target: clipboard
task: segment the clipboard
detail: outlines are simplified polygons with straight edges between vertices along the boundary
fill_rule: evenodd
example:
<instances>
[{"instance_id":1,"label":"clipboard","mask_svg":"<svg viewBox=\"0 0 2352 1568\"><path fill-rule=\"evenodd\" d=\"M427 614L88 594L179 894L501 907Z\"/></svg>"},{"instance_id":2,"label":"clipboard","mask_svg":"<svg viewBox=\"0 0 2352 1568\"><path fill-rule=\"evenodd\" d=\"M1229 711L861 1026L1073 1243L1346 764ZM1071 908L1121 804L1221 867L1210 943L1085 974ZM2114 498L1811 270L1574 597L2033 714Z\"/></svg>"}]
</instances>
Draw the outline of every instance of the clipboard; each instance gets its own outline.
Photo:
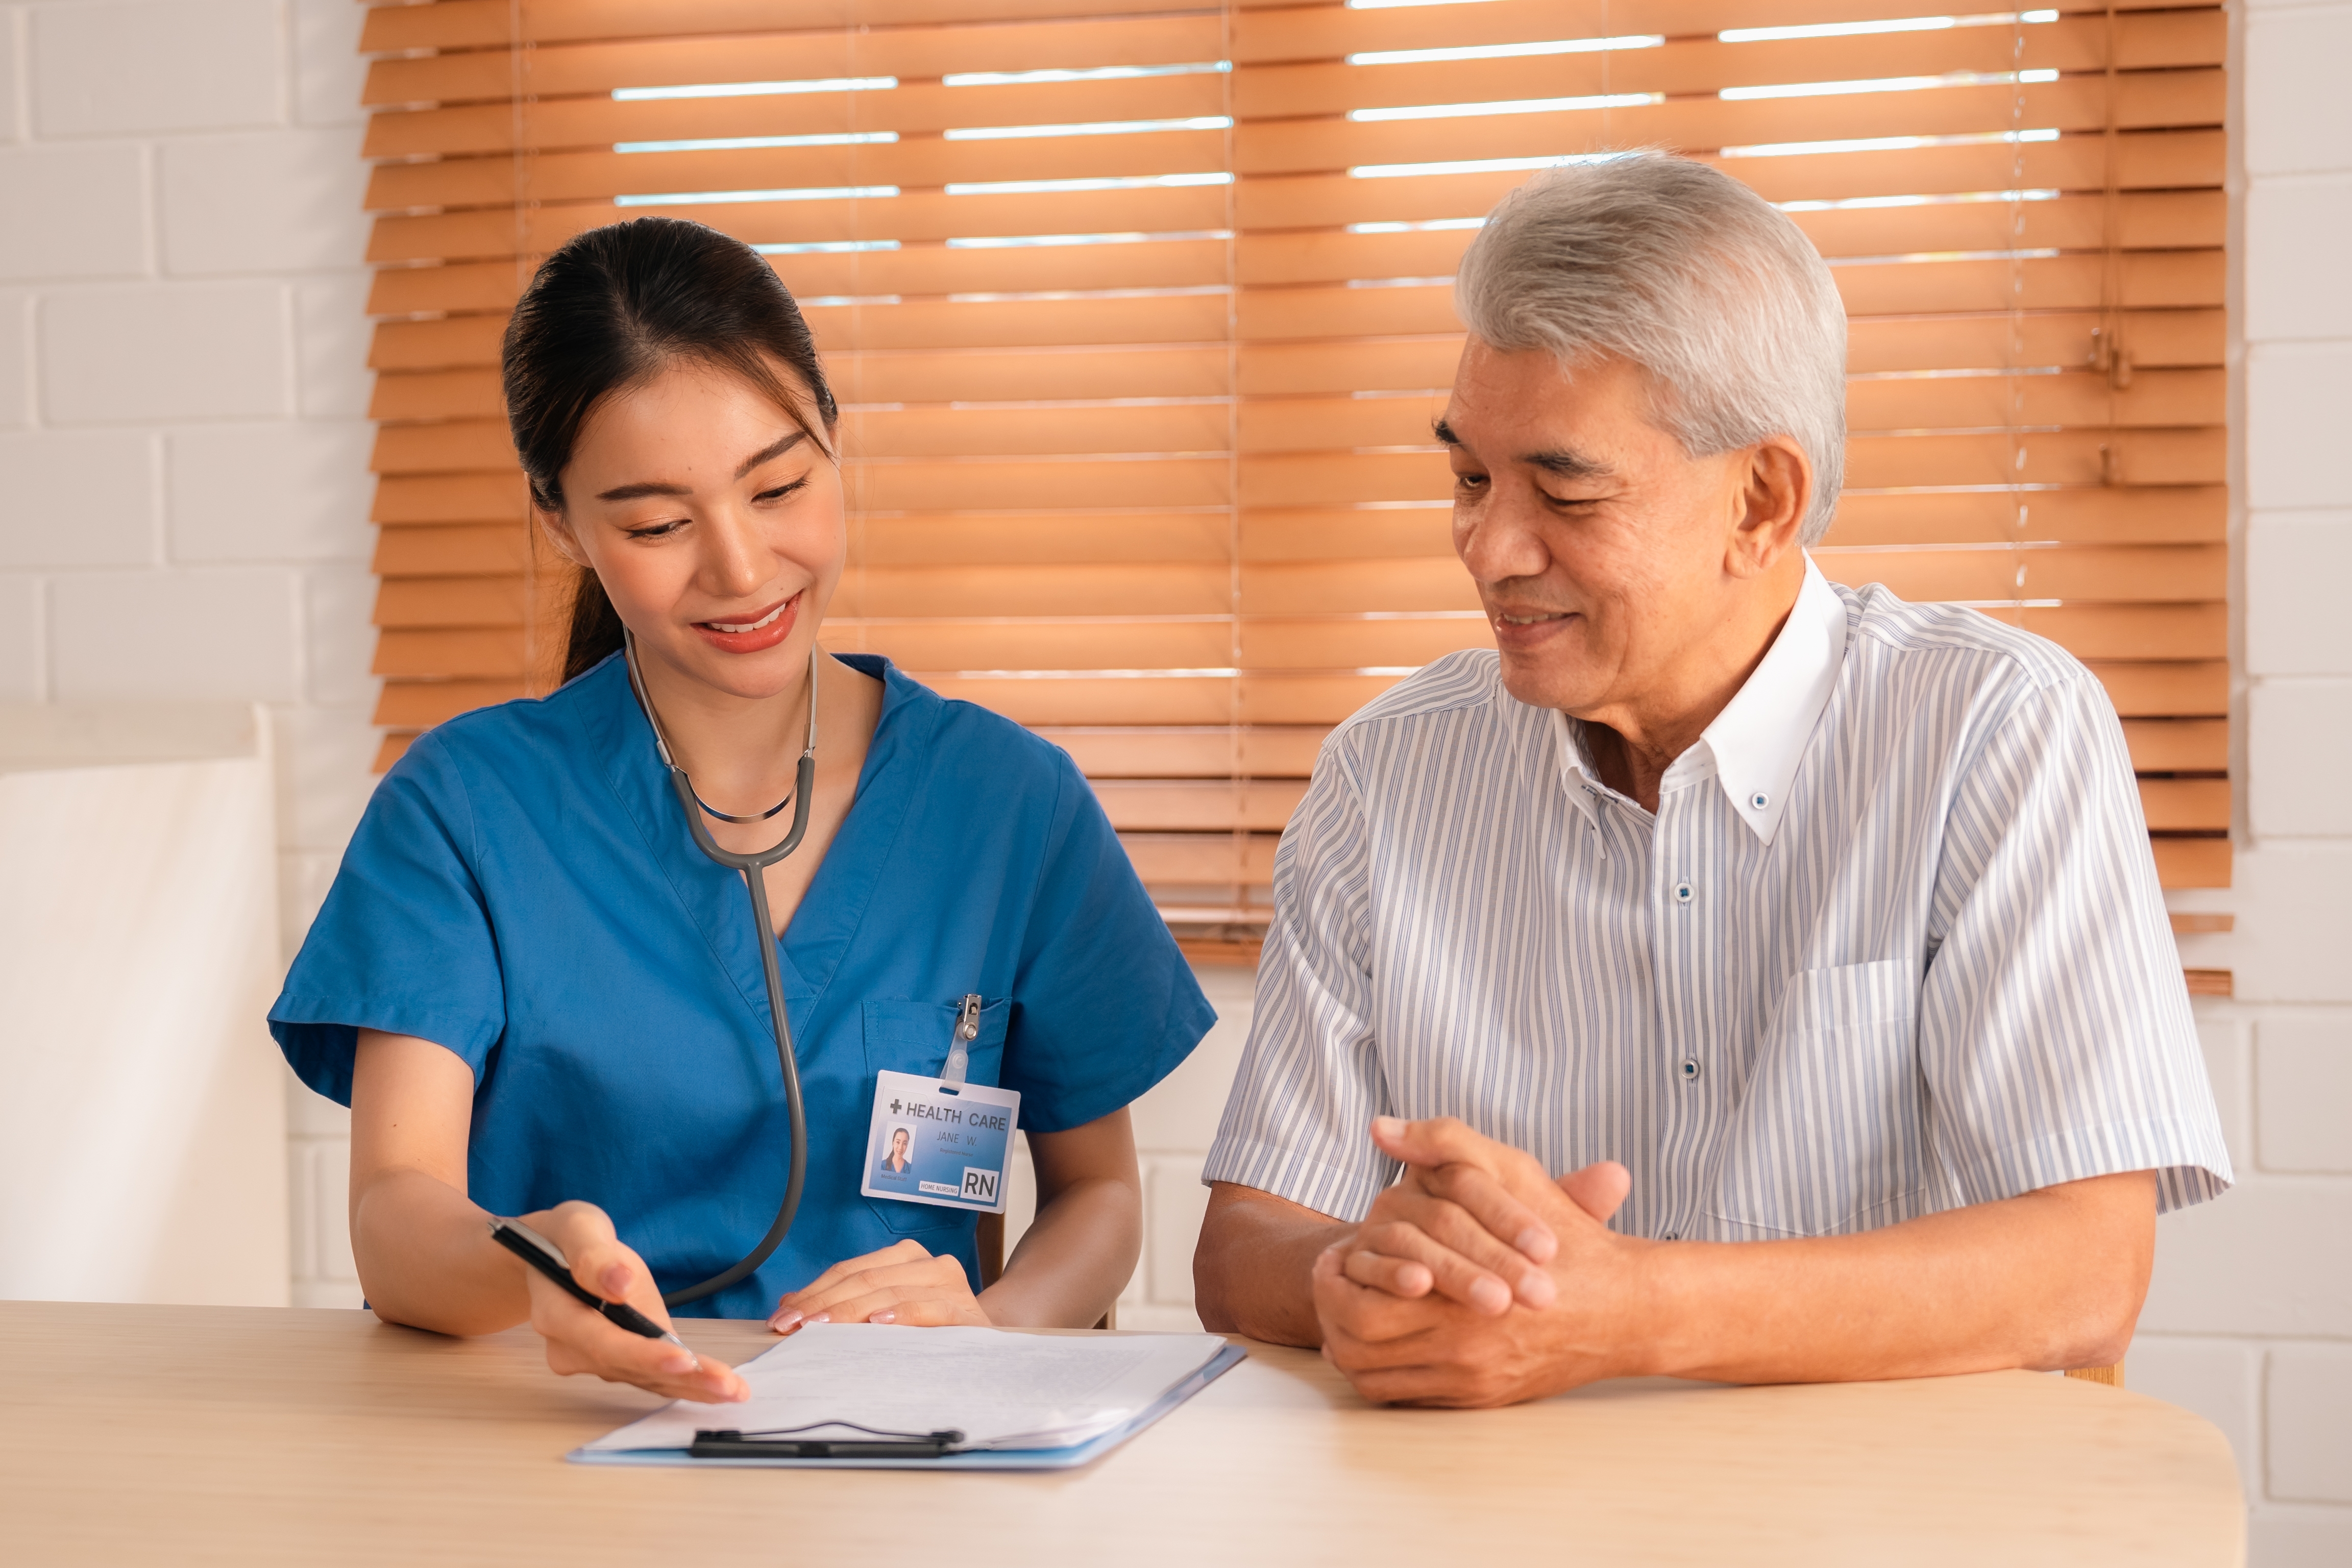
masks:
<instances>
[{"instance_id":1,"label":"clipboard","mask_svg":"<svg viewBox=\"0 0 2352 1568\"><path fill-rule=\"evenodd\" d=\"M1197 1371L1126 1422L1078 1444L1063 1447L1020 1449L956 1449L935 1454L862 1454L853 1457L806 1458L788 1455L695 1458L684 1447L593 1450L577 1447L566 1456L567 1461L583 1464L714 1468L767 1468L1038 1471L1067 1470L1089 1464L1160 1421L1246 1357L1243 1348L1229 1343Z\"/></svg>"}]
</instances>

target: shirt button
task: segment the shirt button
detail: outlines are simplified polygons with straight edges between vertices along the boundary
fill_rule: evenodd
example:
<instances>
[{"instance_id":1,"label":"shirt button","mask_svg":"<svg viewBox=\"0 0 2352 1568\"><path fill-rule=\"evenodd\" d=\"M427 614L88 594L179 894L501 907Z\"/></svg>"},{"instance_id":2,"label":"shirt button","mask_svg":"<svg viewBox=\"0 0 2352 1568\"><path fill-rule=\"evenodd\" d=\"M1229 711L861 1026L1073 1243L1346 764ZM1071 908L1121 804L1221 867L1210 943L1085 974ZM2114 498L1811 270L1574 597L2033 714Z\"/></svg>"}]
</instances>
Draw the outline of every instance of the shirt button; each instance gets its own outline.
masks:
<instances>
[{"instance_id":1,"label":"shirt button","mask_svg":"<svg viewBox=\"0 0 2352 1568\"><path fill-rule=\"evenodd\" d=\"M1663 1236L1662 1239L1668 1241L1674 1241L1678 1240L1678 1233L1668 1232Z\"/></svg>"},{"instance_id":2,"label":"shirt button","mask_svg":"<svg viewBox=\"0 0 2352 1568\"><path fill-rule=\"evenodd\" d=\"M1749 803L1754 809L1764 810L1769 806L1770 797L1764 792L1759 791L1750 795Z\"/></svg>"},{"instance_id":3,"label":"shirt button","mask_svg":"<svg viewBox=\"0 0 2352 1568\"><path fill-rule=\"evenodd\" d=\"M1676 883L1675 889L1675 897L1677 902L1684 905L1691 903L1695 896L1693 886L1687 880Z\"/></svg>"},{"instance_id":4,"label":"shirt button","mask_svg":"<svg viewBox=\"0 0 2352 1568\"><path fill-rule=\"evenodd\" d=\"M1679 1069L1681 1078L1686 1082L1695 1082L1700 1078L1701 1067L1697 1059L1686 1058L1681 1062Z\"/></svg>"}]
</instances>

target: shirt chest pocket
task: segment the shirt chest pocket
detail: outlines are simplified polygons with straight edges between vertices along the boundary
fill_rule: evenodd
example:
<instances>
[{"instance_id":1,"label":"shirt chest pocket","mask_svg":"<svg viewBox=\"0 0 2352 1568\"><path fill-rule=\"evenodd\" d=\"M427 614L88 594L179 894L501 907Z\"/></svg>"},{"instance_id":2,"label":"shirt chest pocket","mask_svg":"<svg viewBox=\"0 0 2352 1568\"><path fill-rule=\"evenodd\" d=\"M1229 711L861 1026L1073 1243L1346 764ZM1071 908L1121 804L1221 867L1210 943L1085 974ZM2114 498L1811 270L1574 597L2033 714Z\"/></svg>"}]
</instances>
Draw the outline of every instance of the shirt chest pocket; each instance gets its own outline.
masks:
<instances>
[{"instance_id":1,"label":"shirt chest pocket","mask_svg":"<svg viewBox=\"0 0 2352 1568\"><path fill-rule=\"evenodd\" d=\"M1794 976L1734 1114L1726 1142L1712 1213L1729 1224L1729 1240L1865 1231L1911 1216L1925 1188L1924 1085L1916 1062L1916 994L1911 966L1900 960L1806 971Z\"/></svg>"},{"instance_id":2,"label":"shirt chest pocket","mask_svg":"<svg viewBox=\"0 0 2352 1568\"><path fill-rule=\"evenodd\" d=\"M936 1078L941 1074L951 1048L961 1000L939 1003L897 1000L867 1000L862 1004L862 1028L869 1101L879 1072L887 1070ZM968 1043L967 1082L998 1086L1010 1014L1010 1000L1000 999L982 1005L976 1036ZM868 1198L869 1206L894 1234L916 1236L970 1225L968 1211L934 1205Z\"/></svg>"}]
</instances>

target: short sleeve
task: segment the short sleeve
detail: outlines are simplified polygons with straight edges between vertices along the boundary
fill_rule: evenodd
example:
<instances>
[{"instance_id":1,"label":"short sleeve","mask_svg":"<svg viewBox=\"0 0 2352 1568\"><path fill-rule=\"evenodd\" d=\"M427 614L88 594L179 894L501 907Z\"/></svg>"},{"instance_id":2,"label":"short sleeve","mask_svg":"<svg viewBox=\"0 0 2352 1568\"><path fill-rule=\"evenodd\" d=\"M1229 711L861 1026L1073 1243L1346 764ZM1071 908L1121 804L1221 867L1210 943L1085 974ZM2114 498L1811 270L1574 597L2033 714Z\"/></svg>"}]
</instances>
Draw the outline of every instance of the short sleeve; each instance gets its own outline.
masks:
<instances>
[{"instance_id":1,"label":"short sleeve","mask_svg":"<svg viewBox=\"0 0 2352 1568\"><path fill-rule=\"evenodd\" d=\"M272 1033L297 1077L321 1095L348 1105L359 1028L413 1036L444 1046L468 1062L478 1083L505 1024L504 986L494 933L476 874L472 819L455 760L438 738L428 734L412 746L375 791L268 1017Z\"/></svg>"},{"instance_id":2,"label":"short sleeve","mask_svg":"<svg viewBox=\"0 0 2352 1568\"><path fill-rule=\"evenodd\" d=\"M1139 879L1093 792L1066 753L1055 752L1055 799L1027 926L1022 937L1002 1081L1022 1094L1021 1122L1029 1131L1049 1132L1077 1128L1129 1104L1181 1064L1213 1026L1216 1016Z\"/></svg>"},{"instance_id":3,"label":"short sleeve","mask_svg":"<svg viewBox=\"0 0 2352 1568\"><path fill-rule=\"evenodd\" d=\"M2217 1196L2232 1179L2121 728L2101 689L2085 674L2025 693L2000 722L1959 782L1949 815L1931 931L1942 933L1924 976L1918 1051L1928 1090L1929 1138L1962 1203L1991 1202L2061 1183L2139 1169L2158 1172L2160 1211Z\"/></svg>"},{"instance_id":4,"label":"short sleeve","mask_svg":"<svg viewBox=\"0 0 2352 1568\"><path fill-rule=\"evenodd\" d=\"M1372 1026L1368 844L1362 801L1348 773L1343 730L1319 757L1312 782L1276 849L1274 916L1261 959L1250 1037L1202 1179L1262 1190L1338 1219L1360 1219L1399 1168L1370 1142L1369 1121L1390 1110Z\"/></svg>"}]
</instances>

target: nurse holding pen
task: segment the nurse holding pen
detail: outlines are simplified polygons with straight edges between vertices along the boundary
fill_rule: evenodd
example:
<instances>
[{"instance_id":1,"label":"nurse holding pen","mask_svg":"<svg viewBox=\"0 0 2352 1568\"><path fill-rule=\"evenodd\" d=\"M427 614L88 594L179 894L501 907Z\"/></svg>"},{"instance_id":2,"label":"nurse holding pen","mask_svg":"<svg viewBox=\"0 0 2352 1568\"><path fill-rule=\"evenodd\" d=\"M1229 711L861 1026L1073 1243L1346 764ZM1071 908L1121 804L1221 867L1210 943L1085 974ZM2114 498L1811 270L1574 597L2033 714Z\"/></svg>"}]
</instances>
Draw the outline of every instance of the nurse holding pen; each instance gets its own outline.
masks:
<instances>
[{"instance_id":1,"label":"nurse holding pen","mask_svg":"<svg viewBox=\"0 0 2352 1568\"><path fill-rule=\"evenodd\" d=\"M769 264L747 247L695 223L648 217L583 233L547 258L516 308L503 349L507 408L539 529L580 572L560 689L464 713L419 736L378 787L269 1018L288 1061L310 1088L352 1107L352 1242L368 1303L384 1320L458 1335L532 1323L552 1367L709 1402L744 1396L735 1373L675 1341L670 1312L765 1318L782 1333L812 1321L1083 1326L1097 1321L1129 1276L1139 1247L1140 1185L1127 1107L1187 1056L1214 1018L1087 784L1066 754L999 716L934 693L874 655L828 655L816 642L847 555L835 405L800 311ZM1008 1090L1029 1139L1040 1192L1037 1219L995 1283L980 1290L971 1205L863 1192L884 1071ZM572 1289L525 1262L490 1222L512 1219L562 1256ZM614 1322L616 1306L641 1315L658 1339Z\"/></svg>"}]
</instances>

